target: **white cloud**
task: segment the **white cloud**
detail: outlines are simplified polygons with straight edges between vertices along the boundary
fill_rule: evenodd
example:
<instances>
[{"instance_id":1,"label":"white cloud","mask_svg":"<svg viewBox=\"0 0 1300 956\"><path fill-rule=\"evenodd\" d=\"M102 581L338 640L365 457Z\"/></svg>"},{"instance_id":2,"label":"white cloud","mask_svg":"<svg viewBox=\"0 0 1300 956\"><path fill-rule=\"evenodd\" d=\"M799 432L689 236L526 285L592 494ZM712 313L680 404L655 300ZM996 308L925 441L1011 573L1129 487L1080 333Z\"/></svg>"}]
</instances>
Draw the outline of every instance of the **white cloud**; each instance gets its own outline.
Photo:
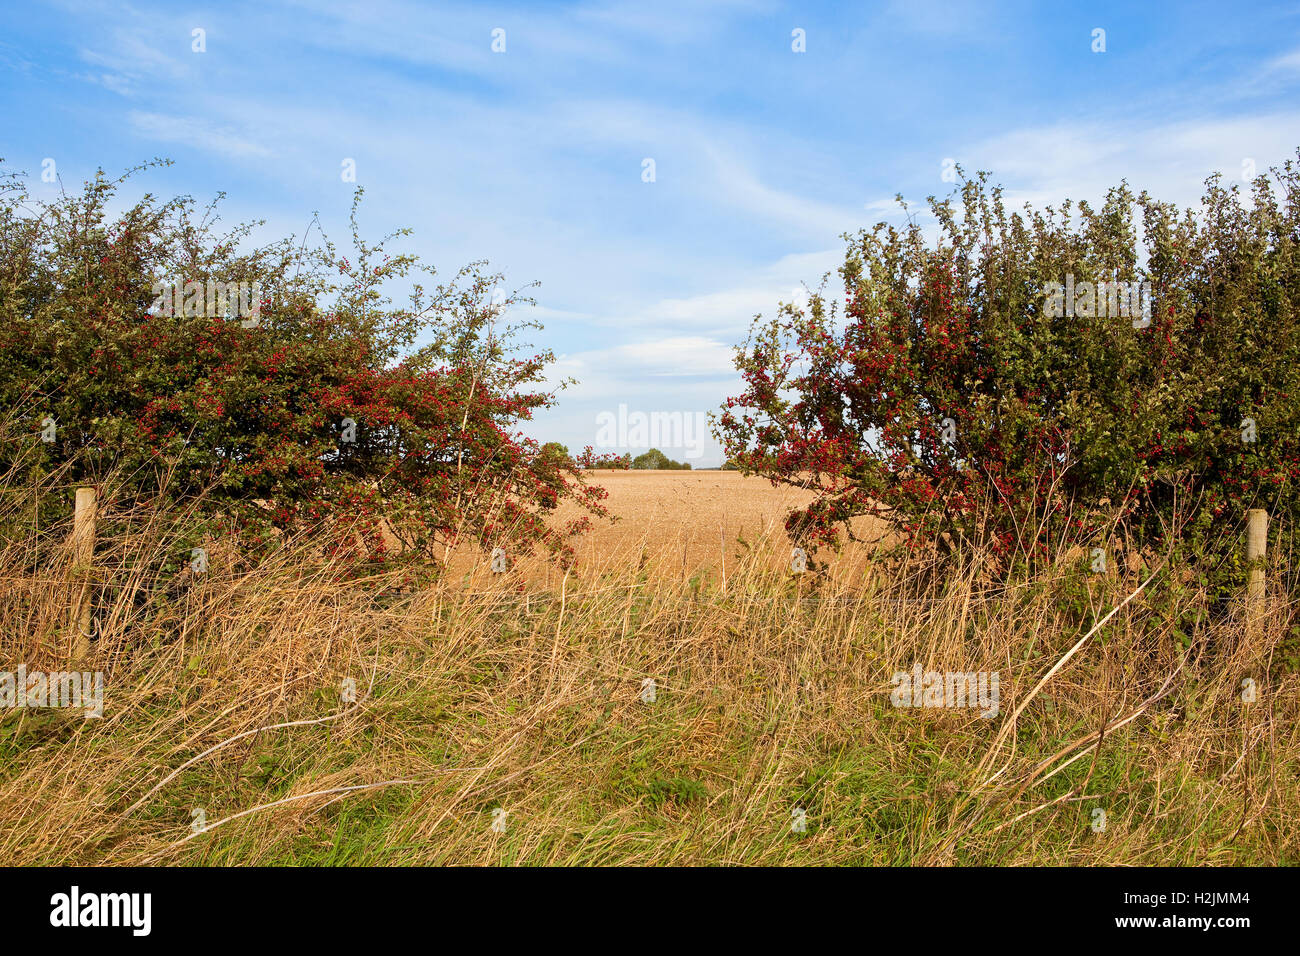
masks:
<instances>
[{"instance_id":1,"label":"white cloud","mask_svg":"<svg viewBox=\"0 0 1300 956\"><path fill-rule=\"evenodd\" d=\"M1253 159L1259 172L1294 156L1300 121L1300 111L1233 118L1221 118L1167 123L1113 122L1061 123L1045 127L1017 129L973 145L960 160L969 175L977 169L993 170L996 182L1007 183L1007 205L1059 203L1065 198L1099 201L1107 189L1125 179L1136 192L1146 189L1157 199L1195 206L1201 196L1205 179L1217 171L1240 183L1243 159Z\"/></svg>"},{"instance_id":2,"label":"white cloud","mask_svg":"<svg viewBox=\"0 0 1300 956\"><path fill-rule=\"evenodd\" d=\"M102 74L95 80L109 90L125 96L131 94L131 82L130 78L120 74Z\"/></svg>"},{"instance_id":3,"label":"white cloud","mask_svg":"<svg viewBox=\"0 0 1300 956\"><path fill-rule=\"evenodd\" d=\"M229 127L219 127L205 118L168 115L133 110L128 113L128 120L133 130L139 135L146 138L185 145L201 151L213 151L241 159L270 157L275 154L272 150L243 136Z\"/></svg>"},{"instance_id":4,"label":"white cloud","mask_svg":"<svg viewBox=\"0 0 1300 956\"><path fill-rule=\"evenodd\" d=\"M860 225L860 217L848 202L841 206L809 199L766 185L755 173L733 156L726 154L715 145L704 144L705 153L712 164L719 197L740 209L752 220L777 222L802 235L817 235L830 238Z\"/></svg>"},{"instance_id":5,"label":"white cloud","mask_svg":"<svg viewBox=\"0 0 1300 956\"><path fill-rule=\"evenodd\" d=\"M627 327L650 325L666 329L687 330L729 335L747 328L754 315L773 313L780 303L793 301L803 287L816 291L823 276L829 273L828 290L833 292L837 278L833 272L843 263L843 248L789 254L772 263L744 271L725 288L692 296L664 298L619 319L617 324Z\"/></svg>"},{"instance_id":6,"label":"white cloud","mask_svg":"<svg viewBox=\"0 0 1300 956\"><path fill-rule=\"evenodd\" d=\"M143 30L136 32L122 28L113 29L106 39L106 46L98 49L83 48L78 51L82 60L92 65L105 67L118 74L133 77L144 75L163 76L173 79L180 79L189 72L179 59L171 57L162 51L164 44L146 39ZM189 50L189 32L187 28L181 35L186 39L181 48Z\"/></svg>"},{"instance_id":7,"label":"white cloud","mask_svg":"<svg viewBox=\"0 0 1300 956\"><path fill-rule=\"evenodd\" d=\"M559 357L556 368L564 374L572 374L584 381L592 380L593 375L614 379L633 377L656 380L703 376L724 377L731 373L733 352L728 343L702 336L674 336L639 340L603 349L589 350Z\"/></svg>"},{"instance_id":8,"label":"white cloud","mask_svg":"<svg viewBox=\"0 0 1300 956\"><path fill-rule=\"evenodd\" d=\"M553 322L560 323L586 323L592 321L593 317L586 313L568 310L556 309L539 304L531 307L521 307L520 315L523 320L541 322L544 326Z\"/></svg>"},{"instance_id":9,"label":"white cloud","mask_svg":"<svg viewBox=\"0 0 1300 956\"><path fill-rule=\"evenodd\" d=\"M1300 71L1300 48L1296 49L1277 57L1268 62L1266 69L1271 72L1293 72Z\"/></svg>"}]
</instances>

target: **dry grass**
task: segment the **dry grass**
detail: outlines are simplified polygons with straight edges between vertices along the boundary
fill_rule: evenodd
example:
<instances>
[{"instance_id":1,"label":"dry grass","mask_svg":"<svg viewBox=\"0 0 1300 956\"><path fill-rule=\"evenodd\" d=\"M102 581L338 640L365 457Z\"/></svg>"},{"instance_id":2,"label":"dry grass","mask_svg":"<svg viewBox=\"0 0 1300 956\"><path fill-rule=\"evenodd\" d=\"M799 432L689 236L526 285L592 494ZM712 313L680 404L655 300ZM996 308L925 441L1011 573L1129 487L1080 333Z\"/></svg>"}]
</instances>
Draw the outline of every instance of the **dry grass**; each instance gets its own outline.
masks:
<instances>
[{"instance_id":1,"label":"dry grass","mask_svg":"<svg viewBox=\"0 0 1300 956\"><path fill-rule=\"evenodd\" d=\"M1057 574L989 595L968 574L941 591L921 583L921 564L877 568L861 552L824 578L788 573L788 543L746 522L740 498L720 493L721 537L702 502L635 515L623 508L626 520L569 575L539 576L524 565L498 576L478 565L419 592L397 592L386 575L351 581L301 551L237 574L216 548L208 573L172 582L170 592L144 572L183 518L157 514L148 530L101 545L97 638L88 667L106 671L105 717L98 720L59 710L8 710L0 721L0 855L11 864L167 862L189 864L1274 864L1300 861L1299 694L1287 604L1278 598L1255 634L1233 619L1196 634L1186 648L1172 633L1178 614L1141 590L1142 578L1088 576L1064 561ZM0 651L6 664L57 669L66 663L68 562L33 565L34 540L13 538L0 553ZM905 710L890 705L891 675L918 662L932 670L999 671L1000 715L987 721L971 710ZM357 681L356 704L339 702L344 678ZM1256 679L1259 699L1242 703L1241 679ZM205 811L208 831L192 833L192 810ZM807 833L791 832L793 810L806 812ZM642 701L644 680L655 681L655 701ZM1091 827L1097 807L1107 814L1103 832Z\"/></svg>"}]
</instances>

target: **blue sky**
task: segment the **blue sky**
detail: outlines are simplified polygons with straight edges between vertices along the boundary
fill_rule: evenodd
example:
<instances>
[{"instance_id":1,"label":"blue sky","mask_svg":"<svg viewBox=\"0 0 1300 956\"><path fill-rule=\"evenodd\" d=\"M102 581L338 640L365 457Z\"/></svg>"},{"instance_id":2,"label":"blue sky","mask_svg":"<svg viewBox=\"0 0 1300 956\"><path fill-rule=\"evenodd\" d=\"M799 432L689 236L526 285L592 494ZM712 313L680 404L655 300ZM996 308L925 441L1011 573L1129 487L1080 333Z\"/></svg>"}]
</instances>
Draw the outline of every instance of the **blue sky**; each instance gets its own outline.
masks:
<instances>
[{"instance_id":1,"label":"blue sky","mask_svg":"<svg viewBox=\"0 0 1300 956\"><path fill-rule=\"evenodd\" d=\"M641 2L460 4L352 0L320 3L32 3L9 9L0 38L0 152L7 168L28 171L35 195L57 188L38 181L43 159L52 158L65 185L162 155L176 163L137 182L156 194L227 195L226 220L266 219L265 239L302 232L316 210L334 240L343 242L353 186L340 178L341 161L351 157L366 193L361 222L370 239L407 225L416 232L406 245L449 275L465 262L485 257L516 286L538 280L535 342L557 352L556 376L580 379L529 431L577 449L596 441L601 412L707 413L738 389L730 346L742 341L752 319L839 264L844 233L899 217L891 197L900 192L913 204L953 188L941 179L944 159L992 172L1014 203L1096 197L1121 178L1163 199L1192 203L1213 171L1240 181L1247 159L1260 170L1294 156L1300 135L1300 5L1292 3L937 3L926 0L855 4ZM710 440L696 466L719 463ZM192 51L194 29L205 30L206 52ZM642 181L644 159L655 160L655 182ZM806 52L792 50L794 30L804 30ZM1097 28L1105 31L1105 53L1092 52ZM491 49L496 29L505 30L505 52Z\"/></svg>"}]
</instances>

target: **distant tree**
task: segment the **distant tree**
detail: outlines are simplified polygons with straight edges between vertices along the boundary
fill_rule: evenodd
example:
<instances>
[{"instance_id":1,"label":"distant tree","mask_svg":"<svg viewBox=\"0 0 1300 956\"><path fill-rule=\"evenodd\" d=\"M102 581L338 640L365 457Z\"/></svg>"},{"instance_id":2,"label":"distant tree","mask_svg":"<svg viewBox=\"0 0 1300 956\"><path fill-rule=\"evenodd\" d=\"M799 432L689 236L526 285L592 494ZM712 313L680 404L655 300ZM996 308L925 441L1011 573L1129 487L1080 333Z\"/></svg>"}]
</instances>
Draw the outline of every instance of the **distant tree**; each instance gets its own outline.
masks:
<instances>
[{"instance_id":1,"label":"distant tree","mask_svg":"<svg viewBox=\"0 0 1300 956\"><path fill-rule=\"evenodd\" d=\"M638 470L663 470L669 467L670 461L660 450L652 449L634 458L632 464L632 468Z\"/></svg>"},{"instance_id":2,"label":"distant tree","mask_svg":"<svg viewBox=\"0 0 1300 956\"><path fill-rule=\"evenodd\" d=\"M687 463L680 463L672 460L660 450L653 448L645 453L634 458L631 465L632 469L645 470L691 470L691 465Z\"/></svg>"},{"instance_id":3,"label":"distant tree","mask_svg":"<svg viewBox=\"0 0 1300 956\"><path fill-rule=\"evenodd\" d=\"M541 446L539 457L545 459L563 463L572 466L573 460L566 445L556 442L547 442Z\"/></svg>"}]
</instances>

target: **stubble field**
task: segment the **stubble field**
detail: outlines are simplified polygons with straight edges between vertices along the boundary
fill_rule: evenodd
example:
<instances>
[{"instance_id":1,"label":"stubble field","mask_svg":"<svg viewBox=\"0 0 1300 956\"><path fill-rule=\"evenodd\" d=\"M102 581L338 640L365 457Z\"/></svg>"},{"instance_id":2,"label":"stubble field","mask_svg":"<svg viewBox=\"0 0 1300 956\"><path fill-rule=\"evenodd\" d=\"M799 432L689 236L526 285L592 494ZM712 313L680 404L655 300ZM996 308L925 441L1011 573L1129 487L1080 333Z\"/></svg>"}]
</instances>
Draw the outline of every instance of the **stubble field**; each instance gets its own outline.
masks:
<instances>
[{"instance_id":1,"label":"stubble field","mask_svg":"<svg viewBox=\"0 0 1300 956\"><path fill-rule=\"evenodd\" d=\"M587 480L606 489L609 518L592 520L592 528L573 543L577 560L571 574L578 579L595 579L622 566L654 563L659 573L687 579L701 575L719 581L757 548L764 548L774 568L790 568L791 546L784 540L783 521L791 509L805 505L814 497L808 491L731 471L594 470L583 473ZM871 542L881 539L882 529L873 519L862 518L854 521L853 530L862 541L848 542L826 569L835 580L857 579L867 570ZM448 562L454 575L468 575L475 589L492 580L490 557L464 546ZM512 563L513 576L534 586L551 586L563 579L563 572L544 560L526 557ZM556 511L555 521L563 522L582 515L577 506L566 502Z\"/></svg>"}]
</instances>

